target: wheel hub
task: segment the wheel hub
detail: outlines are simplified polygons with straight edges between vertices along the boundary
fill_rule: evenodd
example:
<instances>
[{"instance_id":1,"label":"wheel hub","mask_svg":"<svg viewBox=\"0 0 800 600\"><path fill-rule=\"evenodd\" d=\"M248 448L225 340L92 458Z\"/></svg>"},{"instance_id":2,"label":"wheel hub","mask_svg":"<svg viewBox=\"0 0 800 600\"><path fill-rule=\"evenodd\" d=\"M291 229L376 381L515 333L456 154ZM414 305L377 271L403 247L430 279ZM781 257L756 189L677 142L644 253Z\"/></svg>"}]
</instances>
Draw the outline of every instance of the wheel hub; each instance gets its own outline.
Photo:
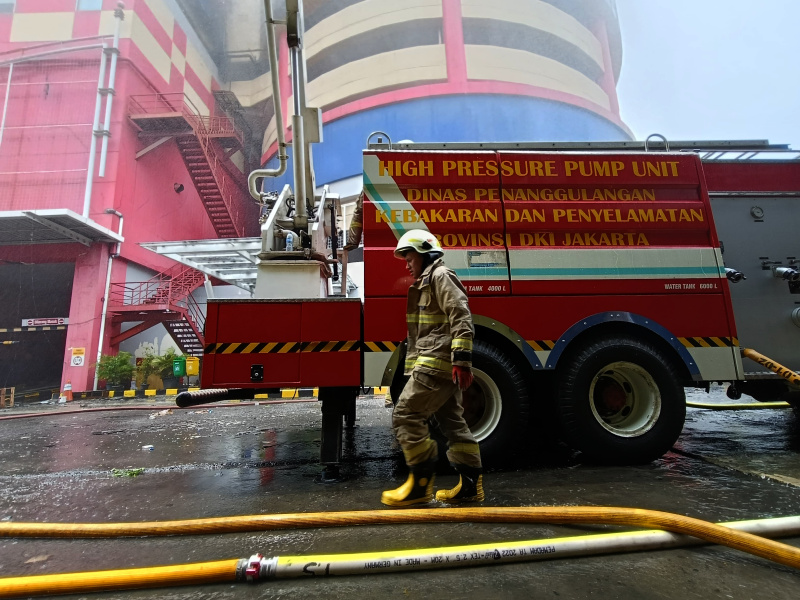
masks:
<instances>
[{"instance_id":1,"label":"wheel hub","mask_svg":"<svg viewBox=\"0 0 800 600\"><path fill-rule=\"evenodd\" d=\"M470 388L462 393L462 404L464 411L463 416L477 442L484 440L493 432L499 423L502 411L502 398L498 387L487 373L473 367L474 381Z\"/></svg>"},{"instance_id":2,"label":"wheel hub","mask_svg":"<svg viewBox=\"0 0 800 600\"><path fill-rule=\"evenodd\" d=\"M626 392L622 386L611 377L602 377L597 383L595 394L595 401L599 413L603 416L609 416L613 414L631 408L626 406L627 396Z\"/></svg>"},{"instance_id":3,"label":"wheel hub","mask_svg":"<svg viewBox=\"0 0 800 600\"><path fill-rule=\"evenodd\" d=\"M621 361L608 365L597 373L593 379L589 392L592 413L600 424L611 433L623 437L634 437L642 435L651 429L657 421L661 411L661 397L657 384L649 372L637 364Z\"/></svg>"}]
</instances>

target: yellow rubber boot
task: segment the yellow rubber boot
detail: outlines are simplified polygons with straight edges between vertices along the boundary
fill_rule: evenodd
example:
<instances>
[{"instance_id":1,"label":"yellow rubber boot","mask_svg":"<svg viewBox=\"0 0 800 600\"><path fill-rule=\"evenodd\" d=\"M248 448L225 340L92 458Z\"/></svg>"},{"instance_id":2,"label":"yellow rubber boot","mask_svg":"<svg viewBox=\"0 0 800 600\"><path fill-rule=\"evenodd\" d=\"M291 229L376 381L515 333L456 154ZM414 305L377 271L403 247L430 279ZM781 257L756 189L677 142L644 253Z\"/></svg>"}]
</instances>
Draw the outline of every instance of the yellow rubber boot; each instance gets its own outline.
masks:
<instances>
[{"instance_id":1,"label":"yellow rubber boot","mask_svg":"<svg viewBox=\"0 0 800 600\"><path fill-rule=\"evenodd\" d=\"M459 480L457 484L454 488L447 490L439 490L436 494L436 500L440 502L456 504L466 502L482 502L485 498L482 482L482 473L480 468L472 468L460 466L456 467L459 472Z\"/></svg>"},{"instance_id":2,"label":"yellow rubber boot","mask_svg":"<svg viewBox=\"0 0 800 600\"><path fill-rule=\"evenodd\" d=\"M429 461L416 465L411 466L408 478L404 484L393 490L383 491L381 499L382 503L389 506L401 507L428 503L433 500L433 487L435 478L434 469L435 461Z\"/></svg>"}]
</instances>

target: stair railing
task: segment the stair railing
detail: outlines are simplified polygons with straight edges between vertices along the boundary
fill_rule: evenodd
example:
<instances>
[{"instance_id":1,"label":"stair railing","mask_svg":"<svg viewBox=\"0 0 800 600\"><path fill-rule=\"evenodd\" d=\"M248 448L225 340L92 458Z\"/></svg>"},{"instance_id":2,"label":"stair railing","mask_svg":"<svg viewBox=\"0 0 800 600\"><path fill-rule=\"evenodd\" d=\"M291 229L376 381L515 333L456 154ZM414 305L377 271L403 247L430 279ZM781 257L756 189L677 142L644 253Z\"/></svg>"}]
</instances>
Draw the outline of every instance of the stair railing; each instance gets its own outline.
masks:
<instances>
[{"instance_id":1,"label":"stair railing","mask_svg":"<svg viewBox=\"0 0 800 600\"><path fill-rule=\"evenodd\" d=\"M215 147L211 140L215 137L226 136L236 138L241 145L244 141L243 134L227 116L204 116L183 92L129 96L128 113L131 117L138 116L161 116L171 113L179 113L192 129L211 170L211 174L219 190L223 202L230 216L236 237L240 237L243 233L241 229L243 204L245 197L249 197L241 182L231 175L226 167L227 157L220 156L220 152Z\"/></svg>"},{"instance_id":2,"label":"stair railing","mask_svg":"<svg viewBox=\"0 0 800 600\"><path fill-rule=\"evenodd\" d=\"M237 237L241 237L242 233L241 228L241 201L245 194L244 190L230 174L224 164L227 159L220 157L219 151L213 145L211 132L206 125L207 121L212 127L219 127L218 121L219 117L202 117L195 115L191 118L187 118L191 125L201 149L209 165L212 177L217 185L222 199L228 211Z\"/></svg>"}]
</instances>

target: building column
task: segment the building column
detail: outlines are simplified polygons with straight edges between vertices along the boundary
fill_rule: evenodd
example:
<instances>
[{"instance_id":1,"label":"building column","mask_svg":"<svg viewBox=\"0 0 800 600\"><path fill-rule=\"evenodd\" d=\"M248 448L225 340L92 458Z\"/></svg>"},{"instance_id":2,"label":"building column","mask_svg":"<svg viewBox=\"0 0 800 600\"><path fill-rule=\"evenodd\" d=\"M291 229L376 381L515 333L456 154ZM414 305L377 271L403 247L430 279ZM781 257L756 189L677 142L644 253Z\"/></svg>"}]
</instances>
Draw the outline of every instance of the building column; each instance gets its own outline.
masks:
<instances>
[{"instance_id":1,"label":"building column","mask_svg":"<svg viewBox=\"0 0 800 600\"><path fill-rule=\"evenodd\" d=\"M449 83L462 83L467 81L467 70L464 40L461 0L442 0L443 18L443 25L442 29L446 58L448 79Z\"/></svg>"},{"instance_id":2,"label":"building column","mask_svg":"<svg viewBox=\"0 0 800 600\"><path fill-rule=\"evenodd\" d=\"M606 22L602 19L598 19L593 24L591 31L601 45L603 56L603 73L598 83L607 95L609 100L609 110L613 113L615 117L619 118L619 106L616 88L616 83L610 51Z\"/></svg>"},{"instance_id":3,"label":"building column","mask_svg":"<svg viewBox=\"0 0 800 600\"><path fill-rule=\"evenodd\" d=\"M66 382L70 381L73 392L90 391L93 385L102 307L109 250L109 244L94 243L77 257L74 274L61 383L62 391ZM83 355L82 361L74 359ZM72 362L82 362L76 366Z\"/></svg>"}]
</instances>

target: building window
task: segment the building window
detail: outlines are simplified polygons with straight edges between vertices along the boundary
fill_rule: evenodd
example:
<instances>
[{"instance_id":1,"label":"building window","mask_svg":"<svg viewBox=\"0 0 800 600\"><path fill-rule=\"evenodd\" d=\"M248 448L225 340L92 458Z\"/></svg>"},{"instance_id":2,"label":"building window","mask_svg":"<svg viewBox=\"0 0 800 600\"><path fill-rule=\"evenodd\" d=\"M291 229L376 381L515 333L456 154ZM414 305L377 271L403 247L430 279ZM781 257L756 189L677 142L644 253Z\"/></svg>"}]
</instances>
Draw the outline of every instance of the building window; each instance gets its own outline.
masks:
<instances>
[{"instance_id":1,"label":"building window","mask_svg":"<svg viewBox=\"0 0 800 600\"><path fill-rule=\"evenodd\" d=\"M16 0L0 0L0 14L8 14L14 12L15 4Z\"/></svg>"},{"instance_id":2,"label":"building window","mask_svg":"<svg viewBox=\"0 0 800 600\"><path fill-rule=\"evenodd\" d=\"M94 11L101 10L103 0L77 0L77 11Z\"/></svg>"}]
</instances>

